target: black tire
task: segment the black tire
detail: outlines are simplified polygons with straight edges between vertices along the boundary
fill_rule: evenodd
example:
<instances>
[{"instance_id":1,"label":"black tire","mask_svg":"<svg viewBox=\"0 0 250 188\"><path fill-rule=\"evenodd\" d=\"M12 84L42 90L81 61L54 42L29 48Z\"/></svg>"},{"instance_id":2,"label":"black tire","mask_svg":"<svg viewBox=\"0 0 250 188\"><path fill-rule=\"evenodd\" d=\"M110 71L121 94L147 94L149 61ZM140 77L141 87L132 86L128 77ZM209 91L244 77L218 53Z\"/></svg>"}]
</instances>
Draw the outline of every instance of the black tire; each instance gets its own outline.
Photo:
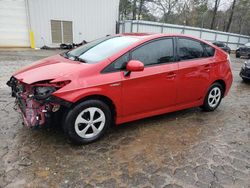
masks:
<instances>
[{"instance_id":1,"label":"black tire","mask_svg":"<svg viewBox=\"0 0 250 188\"><path fill-rule=\"evenodd\" d=\"M68 136L71 142L78 145L90 143L95 141L102 137L106 131L110 126L112 122L112 115L108 105L103 102L99 100L88 100L83 102L82 102L75 106L68 113L63 128L64 130ZM91 134L95 134L93 129L92 126L94 125L94 121L92 121L97 111L95 111L92 120L90 120L91 118L90 111L84 112L85 111L89 109L94 109L99 109L101 113L105 116L105 123L101 124L103 125L98 125L103 127L97 135L93 135L92 137L86 138L82 137L78 134L76 129L79 129L81 132L83 129L87 128L86 134L88 130L92 129L93 133ZM84 115L85 117L85 112L87 117L89 113L89 121L91 121L91 123L79 123L77 126L77 121L76 121L78 117L83 118ZM81 130L79 128L79 126L83 126L85 127ZM81 115L79 114L84 113ZM86 127L89 126L89 128ZM85 120L88 118L84 119ZM91 126L89 125L92 124Z\"/></svg>"},{"instance_id":2,"label":"black tire","mask_svg":"<svg viewBox=\"0 0 250 188\"><path fill-rule=\"evenodd\" d=\"M250 81L250 79L244 78L242 76L242 80L245 82L249 83Z\"/></svg>"},{"instance_id":3,"label":"black tire","mask_svg":"<svg viewBox=\"0 0 250 188\"><path fill-rule=\"evenodd\" d=\"M200 107L205 111L213 111L219 106L221 101L223 97L224 91L222 86L220 85L222 84L216 83L215 83L211 85L207 93L202 106ZM219 96L218 101L216 100L217 101L215 105L214 103L215 106L212 106L209 96L211 92L215 92L213 91L216 90L219 89L220 91L220 98ZM215 89L216 87L218 89Z\"/></svg>"}]
</instances>

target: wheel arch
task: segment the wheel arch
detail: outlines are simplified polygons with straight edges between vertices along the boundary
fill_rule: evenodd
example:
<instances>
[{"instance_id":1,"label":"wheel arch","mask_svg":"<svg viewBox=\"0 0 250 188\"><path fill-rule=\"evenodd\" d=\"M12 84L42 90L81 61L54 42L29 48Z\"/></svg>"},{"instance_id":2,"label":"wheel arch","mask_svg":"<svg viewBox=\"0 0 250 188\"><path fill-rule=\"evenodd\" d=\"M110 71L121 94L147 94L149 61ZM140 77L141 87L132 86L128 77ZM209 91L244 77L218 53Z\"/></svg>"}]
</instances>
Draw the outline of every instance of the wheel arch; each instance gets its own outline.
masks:
<instances>
[{"instance_id":1,"label":"wheel arch","mask_svg":"<svg viewBox=\"0 0 250 188\"><path fill-rule=\"evenodd\" d=\"M99 100L105 103L106 104L107 104L111 111L111 113L113 117L113 121L115 122L117 114L116 106L115 105L113 101L108 97L103 95L98 94L94 94L92 95L86 96L78 100L73 104L71 108L75 108L74 107L82 102L89 100Z\"/></svg>"},{"instance_id":2,"label":"wheel arch","mask_svg":"<svg viewBox=\"0 0 250 188\"><path fill-rule=\"evenodd\" d=\"M226 82L224 80L220 79L217 80L215 80L211 85L215 83L218 83L222 86L223 90L223 98L226 90Z\"/></svg>"}]
</instances>

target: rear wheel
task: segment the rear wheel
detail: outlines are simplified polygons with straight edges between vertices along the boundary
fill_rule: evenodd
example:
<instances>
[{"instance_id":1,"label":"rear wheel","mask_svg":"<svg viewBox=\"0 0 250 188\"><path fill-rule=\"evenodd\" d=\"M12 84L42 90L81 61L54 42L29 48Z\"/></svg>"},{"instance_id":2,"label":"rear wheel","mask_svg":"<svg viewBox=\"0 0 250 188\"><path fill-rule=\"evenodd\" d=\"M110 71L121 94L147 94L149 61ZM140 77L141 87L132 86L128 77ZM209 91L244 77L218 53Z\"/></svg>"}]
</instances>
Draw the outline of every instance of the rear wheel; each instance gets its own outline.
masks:
<instances>
[{"instance_id":1,"label":"rear wheel","mask_svg":"<svg viewBox=\"0 0 250 188\"><path fill-rule=\"evenodd\" d=\"M222 88L221 84L217 83L215 83L211 85L209 90L204 100L204 102L202 106L202 110L203 109L206 111L214 111L219 105L221 101L223 96L223 92L224 92Z\"/></svg>"},{"instance_id":2,"label":"rear wheel","mask_svg":"<svg viewBox=\"0 0 250 188\"><path fill-rule=\"evenodd\" d=\"M64 129L69 138L73 143L78 144L84 144L89 143L95 141L101 137L106 131L108 127L110 127L112 121L111 112L108 106L104 102L97 100L89 100L81 103L77 105L71 110L69 112L66 118L65 124L64 125Z\"/></svg>"}]
</instances>

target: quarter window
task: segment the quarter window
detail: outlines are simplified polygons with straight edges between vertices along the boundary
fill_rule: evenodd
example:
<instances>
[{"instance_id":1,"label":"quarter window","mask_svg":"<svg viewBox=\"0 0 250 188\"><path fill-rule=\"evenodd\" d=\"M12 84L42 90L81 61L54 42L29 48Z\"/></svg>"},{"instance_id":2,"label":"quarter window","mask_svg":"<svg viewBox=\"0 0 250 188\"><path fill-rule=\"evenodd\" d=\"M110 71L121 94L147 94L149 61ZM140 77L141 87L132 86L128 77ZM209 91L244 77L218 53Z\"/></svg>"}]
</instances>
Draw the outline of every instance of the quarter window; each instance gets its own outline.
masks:
<instances>
[{"instance_id":1,"label":"quarter window","mask_svg":"<svg viewBox=\"0 0 250 188\"><path fill-rule=\"evenodd\" d=\"M124 70L126 67L127 62L129 61L129 53L128 53L124 54L124 55L120 57L112 63L107 67L104 70L104 72L113 72L119 70Z\"/></svg>"},{"instance_id":2,"label":"quarter window","mask_svg":"<svg viewBox=\"0 0 250 188\"><path fill-rule=\"evenodd\" d=\"M151 42L140 47L131 52L131 59L134 60L138 60L142 62L145 66L150 65L165 63L172 62L174 61L173 42L173 39L167 38L169 39L163 39Z\"/></svg>"},{"instance_id":3,"label":"quarter window","mask_svg":"<svg viewBox=\"0 0 250 188\"><path fill-rule=\"evenodd\" d=\"M196 59L197 58L207 57L203 47L201 43L201 42L190 39L183 38L179 38L178 41L178 53L180 60Z\"/></svg>"},{"instance_id":4,"label":"quarter window","mask_svg":"<svg viewBox=\"0 0 250 188\"><path fill-rule=\"evenodd\" d=\"M209 57L213 57L215 52L215 49L209 45L204 43L203 44L203 45L206 51L207 56Z\"/></svg>"}]
</instances>

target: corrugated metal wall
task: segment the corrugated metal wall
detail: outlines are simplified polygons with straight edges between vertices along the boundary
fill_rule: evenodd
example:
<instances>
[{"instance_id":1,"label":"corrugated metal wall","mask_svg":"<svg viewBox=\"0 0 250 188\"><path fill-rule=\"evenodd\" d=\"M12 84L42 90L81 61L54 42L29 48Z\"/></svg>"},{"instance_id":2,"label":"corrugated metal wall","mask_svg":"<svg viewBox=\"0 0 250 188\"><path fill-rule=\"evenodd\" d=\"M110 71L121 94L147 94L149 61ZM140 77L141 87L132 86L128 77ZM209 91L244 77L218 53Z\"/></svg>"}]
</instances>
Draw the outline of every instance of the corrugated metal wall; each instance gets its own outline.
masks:
<instances>
[{"instance_id":1,"label":"corrugated metal wall","mask_svg":"<svg viewBox=\"0 0 250 188\"><path fill-rule=\"evenodd\" d=\"M78 43L84 40L88 41L96 39L104 36L108 34L114 34L116 27L116 21L118 21L118 16L119 0L28 0L29 4L30 17L31 23L31 27L34 32L35 36L35 43L36 47L40 47L44 45L51 46L56 46L52 43L51 32L51 25L50 21L52 20L73 21L73 42Z\"/></svg>"},{"instance_id":2,"label":"corrugated metal wall","mask_svg":"<svg viewBox=\"0 0 250 188\"><path fill-rule=\"evenodd\" d=\"M0 0L0 47L29 47L30 45L29 37L28 24L27 16L26 11L26 7L25 0Z\"/></svg>"},{"instance_id":3,"label":"corrugated metal wall","mask_svg":"<svg viewBox=\"0 0 250 188\"><path fill-rule=\"evenodd\" d=\"M237 48L238 47L248 42L250 42L250 36L241 35L230 33L223 32L212 30L193 27L183 26L179 25L167 24L154 22L144 21L139 21L135 20L135 21L128 20L120 23L120 33L133 32L141 32L162 33L169 33L184 34L191 35L195 37L201 38L208 41L220 41L226 43L232 50L236 50Z\"/></svg>"}]
</instances>

